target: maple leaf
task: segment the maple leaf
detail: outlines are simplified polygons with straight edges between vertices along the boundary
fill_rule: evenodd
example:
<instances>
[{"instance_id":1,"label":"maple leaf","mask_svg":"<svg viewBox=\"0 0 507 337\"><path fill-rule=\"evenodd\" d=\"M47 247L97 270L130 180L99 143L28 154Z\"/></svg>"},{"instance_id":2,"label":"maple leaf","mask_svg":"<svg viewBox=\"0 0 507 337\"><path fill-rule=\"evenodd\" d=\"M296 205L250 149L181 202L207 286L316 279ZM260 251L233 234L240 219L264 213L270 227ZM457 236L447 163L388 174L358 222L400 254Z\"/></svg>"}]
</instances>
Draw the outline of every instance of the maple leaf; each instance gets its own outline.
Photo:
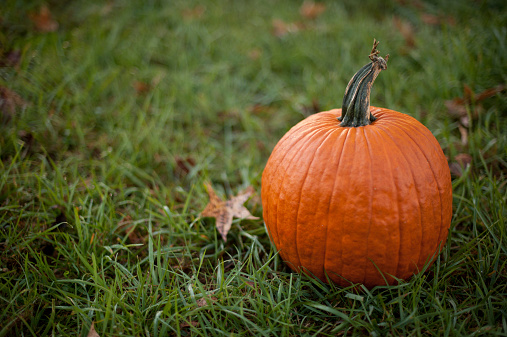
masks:
<instances>
[{"instance_id":1,"label":"maple leaf","mask_svg":"<svg viewBox=\"0 0 507 337\"><path fill-rule=\"evenodd\" d=\"M230 200L223 201L216 195L210 183L206 183L205 186L209 196L210 201L200 215L202 217L214 217L216 220L216 226L225 243L227 240L227 234L231 227L232 223L233 217L244 219L256 220L259 217L252 216L248 210L243 205L254 191L252 187L250 186L236 196L231 198Z\"/></svg>"}]
</instances>

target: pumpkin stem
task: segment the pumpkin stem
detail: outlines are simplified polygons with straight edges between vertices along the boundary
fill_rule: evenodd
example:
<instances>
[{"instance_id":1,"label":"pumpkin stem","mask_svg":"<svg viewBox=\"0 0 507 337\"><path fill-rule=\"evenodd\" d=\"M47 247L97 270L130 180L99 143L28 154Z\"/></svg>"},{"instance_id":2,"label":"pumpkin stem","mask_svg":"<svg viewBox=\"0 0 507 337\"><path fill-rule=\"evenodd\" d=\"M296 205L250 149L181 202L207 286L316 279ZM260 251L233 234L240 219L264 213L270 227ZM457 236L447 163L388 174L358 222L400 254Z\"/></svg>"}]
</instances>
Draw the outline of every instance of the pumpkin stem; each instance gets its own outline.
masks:
<instances>
[{"instance_id":1,"label":"pumpkin stem","mask_svg":"<svg viewBox=\"0 0 507 337\"><path fill-rule=\"evenodd\" d=\"M374 39L372 51L368 58L372 61L361 68L353 77L346 88L342 106L342 116L337 119L341 122L340 126L345 127L356 127L368 125L377 118L370 113L370 94L373 83L381 70L387 69L387 62L390 55L386 55L385 59L378 55L379 51L376 49L380 41Z\"/></svg>"}]
</instances>

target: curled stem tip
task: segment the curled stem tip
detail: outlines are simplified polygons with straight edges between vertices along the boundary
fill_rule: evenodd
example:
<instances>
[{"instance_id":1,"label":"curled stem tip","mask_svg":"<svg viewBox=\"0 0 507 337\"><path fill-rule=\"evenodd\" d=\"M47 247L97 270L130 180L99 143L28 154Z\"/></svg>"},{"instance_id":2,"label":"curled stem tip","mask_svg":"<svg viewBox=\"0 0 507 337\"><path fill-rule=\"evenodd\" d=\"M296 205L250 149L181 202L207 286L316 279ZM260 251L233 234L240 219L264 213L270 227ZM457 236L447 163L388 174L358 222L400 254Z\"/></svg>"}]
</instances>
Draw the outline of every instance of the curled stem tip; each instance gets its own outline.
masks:
<instances>
[{"instance_id":1,"label":"curled stem tip","mask_svg":"<svg viewBox=\"0 0 507 337\"><path fill-rule=\"evenodd\" d=\"M340 126L347 127L356 127L368 125L376 119L370 112L370 94L373 83L381 70L387 70L387 62L389 58L389 53L383 59L379 54L377 47L380 42L374 39L373 46L369 58L371 62L361 68L353 77L347 86L343 100L342 111L342 116L337 119L341 122Z\"/></svg>"}]
</instances>

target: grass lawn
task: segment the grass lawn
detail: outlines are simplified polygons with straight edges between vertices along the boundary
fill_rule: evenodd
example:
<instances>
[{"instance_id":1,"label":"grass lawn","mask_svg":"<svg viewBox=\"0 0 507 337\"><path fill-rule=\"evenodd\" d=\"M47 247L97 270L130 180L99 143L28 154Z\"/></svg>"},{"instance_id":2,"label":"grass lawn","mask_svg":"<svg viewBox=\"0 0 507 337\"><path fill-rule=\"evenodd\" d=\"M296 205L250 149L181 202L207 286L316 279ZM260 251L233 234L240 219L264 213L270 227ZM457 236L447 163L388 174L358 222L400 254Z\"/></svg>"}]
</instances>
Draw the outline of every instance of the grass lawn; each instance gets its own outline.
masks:
<instances>
[{"instance_id":1,"label":"grass lawn","mask_svg":"<svg viewBox=\"0 0 507 337\"><path fill-rule=\"evenodd\" d=\"M99 336L431 336L507 336L507 92L507 6L505 1L323 1L312 7L308 2L284 0L72 1L2 0L0 14L0 336L87 336L93 321ZM372 91L371 104L413 115L433 132L449 161L453 179L453 217L448 241L432 268L396 286L365 289L341 288L290 272L271 245L262 221L261 176L271 150L288 129L311 113L340 107L345 88L352 75L367 62L373 38L379 39L381 55L390 54L389 67L378 76ZM260 220L234 220L226 242L221 239L213 218L199 217L208 202L205 182L211 182L217 194L224 200L252 185L256 192L245 205Z\"/></svg>"}]
</instances>

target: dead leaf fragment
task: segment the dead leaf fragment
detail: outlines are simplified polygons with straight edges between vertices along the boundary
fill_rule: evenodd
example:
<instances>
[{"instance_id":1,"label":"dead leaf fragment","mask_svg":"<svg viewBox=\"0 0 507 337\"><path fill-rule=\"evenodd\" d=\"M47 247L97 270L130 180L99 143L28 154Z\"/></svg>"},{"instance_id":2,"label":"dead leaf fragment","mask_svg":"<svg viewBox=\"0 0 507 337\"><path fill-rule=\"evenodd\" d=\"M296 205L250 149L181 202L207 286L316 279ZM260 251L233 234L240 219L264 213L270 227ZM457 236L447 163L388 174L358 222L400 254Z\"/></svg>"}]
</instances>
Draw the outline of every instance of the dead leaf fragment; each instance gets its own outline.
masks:
<instances>
[{"instance_id":1,"label":"dead leaf fragment","mask_svg":"<svg viewBox=\"0 0 507 337\"><path fill-rule=\"evenodd\" d=\"M57 30L59 26L58 22L54 20L50 11L48 7L45 5L40 8L38 13L32 13L28 16L35 26L36 29L42 32L53 32Z\"/></svg>"},{"instance_id":2,"label":"dead leaf fragment","mask_svg":"<svg viewBox=\"0 0 507 337\"><path fill-rule=\"evenodd\" d=\"M394 15L393 20L394 25L401 35L402 35L405 40L406 45L410 48L414 48L415 46L415 33L413 25L410 22L403 20L396 16L395 17Z\"/></svg>"},{"instance_id":3,"label":"dead leaf fragment","mask_svg":"<svg viewBox=\"0 0 507 337\"><path fill-rule=\"evenodd\" d=\"M453 26L456 24L456 19L455 21L454 17L450 16L435 15L427 13L421 13L420 17L422 22L428 25L435 26L439 26L443 24L447 24Z\"/></svg>"},{"instance_id":4,"label":"dead leaf fragment","mask_svg":"<svg viewBox=\"0 0 507 337\"><path fill-rule=\"evenodd\" d=\"M300 13L304 18L308 19L313 20L320 16L325 10L326 8L325 4L321 3L317 3L312 1L304 1L300 8Z\"/></svg>"},{"instance_id":5,"label":"dead leaf fragment","mask_svg":"<svg viewBox=\"0 0 507 337\"><path fill-rule=\"evenodd\" d=\"M183 176L188 174L189 172L190 174L191 169L196 166L196 160L192 157L189 156L185 157L175 156L176 167L175 168L175 174L179 176Z\"/></svg>"},{"instance_id":6,"label":"dead leaf fragment","mask_svg":"<svg viewBox=\"0 0 507 337\"><path fill-rule=\"evenodd\" d=\"M481 101L485 99L493 96L507 89L507 85L503 84L499 85L498 85L492 88L489 88L476 95L475 96L475 100L476 102Z\"/></svg>"},{"instance_id":7,"label":"dead leaf fragment","mask_svg":"<svg viewBox=\"0 0 507 337\"><path fill-rule=\"evenodd\" d=\"M464 153L460 153L454 157L454 161L450 162L449 165L450 170L452 175L456 176L457 177L461 177L466 169L471 166L472 162L472 158L470 154Z\"/></svg>"},{"instance_id":8,"label":"dead leaf fragment","mask_svg":"<svg viewBox=\"0 0 507 337\"><path fill-rule=\"evenodd\" d=\"M197 327L199 326L199 322L195 321L191 321L189 322L184 322L180 324L180 328L188 328L192 326L193 327Z\"/></svg>"},{"instance_id":9,"label":"dead leaf fragment","mask_svg":"<svg viewBox=\"0 0 507 337\"><path fill-rule=\"evenodd\" d=\"M272 22L272 34L277 37L282 37L290 33L295 33L305 28L305 25L303 23L299 22L292 23L288 23L280 19L274 19Z\"/></svg>"},{"instance_id":10,"label":"dead leaf fragment","mask_svg":"<svg viewBox=\"0 0 507 337\"><path fill-rule=\"evenodd\" d=\"M216 220L216 226L225 243L227 240L227 236L232 224L233 217L244 219L256 220L259 217L252 216L248 210L243 205L248 199L254 191L251 186L246 189L245 190L229 200L223 201L216 195L210 183L206 183L206 187L210 201L200 215L202 217L214 217Z\"/></svg>"},{"instance_id":11,"label":"dead leaf fragment","mask_svg":"<svg viewBox=\"0 0 507 337\"><path fill-rule=\"evenodd\" d=\"M483 100L491 97L507 89L507 85L501 84L483 91L476 95L469 85L464 84L463 91L463 97L456 97L451 100L444 101L444 103L448 110L449 115L453 118L459 120L463 126L468 127L469 123L468 109L470 109L471 117L476 118L483 110L483 106L479 103Z\"/></svg>"},{"instance_id":12,"label":"dead leaf fragment","mask_svg":"<svg viewBox=\"0 0 507 337\"><path fill-rule=\"evenodd\" d=\"M455 156L455 161L459 164L464 168L466 169L467 167L471 165L472 161L472 156L469 154L465 153L461 153Z\"/></svg>"},{"instance_id":13,"label":"dead leaf fragment","mask_svg":"<svg viewBox=\"0 0 507 337\"><path fill-rule=\"evenodd\" d=\"M16 67L19 65L21 58L22 55L20 50L13 50L5 52L1 53L0 51L0 67Z\"/></svg>"},{"instance_id":14,"label":"dead leaf fragment","mask_svg":"<svg viewBox=\"0 0 507 337\"><path fill-rule=\"evenodd\" d=\"M94 327L94 322L92 322L92 324L88 333L87 337L100 337L100 336L96 331Z\"/></svg>"},{"instance_id":15,"label":"dead leaf fragment","mask_svg":"<svg viewBox=\"0 0 507 337\"><path fill-rule=\"evenodd\" d=\"M5 121L9 121L16 112L18 108L25 108L29 103L22 99L20 95L13 91L5 87L0 86L0 115L1 119Z\"/></svg>"},{"instance_id":16,"label":"dead leaf fragment","mask_svg":"<svg viewBox=\"0 0 507 337\"><path fill-rule=\"evenodd\" d=\"M135 89L137 95L142 95L147 93L151 90L151 86L149 83L141 81L134 81L133 84L134 89Z\"/></svg>"},{"instance_id":17,"label":"dead leaf fragment","mask_svg":"<svg viewBox=\"0 0 507 337\"><path fill-rule=\"evenodd\" d=\"M202 17L205 12L206 8L202 5L198 5L192 8L187 8L182 11L182 17L187 20L198 19Z\"/></svg>"},{"instance_id":18,"label":"dead leaf fragment","mask_svg":"<svg viewBox=\"0 0 507 337\"><path fill-rule=\"evenodd\" d=\"M212 305L212 303L217 301L217 299L216 297L204 298L205 297L201 298L196 301L198 306L199 307L203 307Z\"/></svg>"}]
</instances>

